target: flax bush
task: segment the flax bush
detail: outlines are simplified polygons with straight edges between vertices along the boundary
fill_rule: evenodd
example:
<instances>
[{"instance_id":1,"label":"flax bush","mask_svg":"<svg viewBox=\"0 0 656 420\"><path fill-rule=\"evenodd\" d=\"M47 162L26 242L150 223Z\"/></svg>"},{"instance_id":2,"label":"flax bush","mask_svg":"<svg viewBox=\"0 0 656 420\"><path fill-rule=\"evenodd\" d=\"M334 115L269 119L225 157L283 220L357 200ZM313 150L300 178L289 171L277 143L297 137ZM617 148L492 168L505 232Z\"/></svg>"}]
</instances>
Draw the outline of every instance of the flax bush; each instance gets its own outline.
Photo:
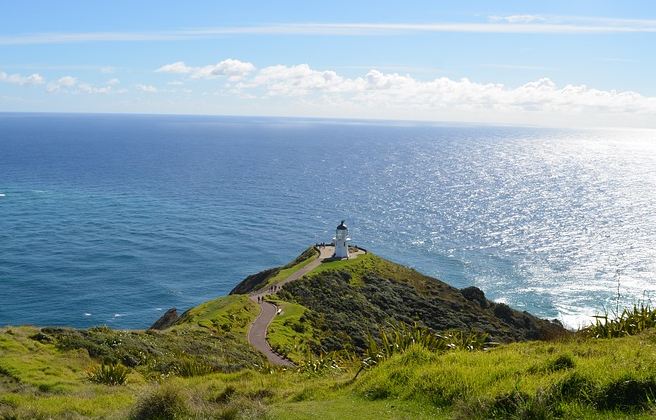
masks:
<instances>
[{"instance_id":1,"label":"flax bush","mask_svg":"<svg viewBox=\"0 0 656 420\"><path fill-rule=\"evenodd\" d=\"M120 364L104 364L92 367L86 372L90 380L97 383L113 386L122 385L126 383L128 373L130 369Z\"/></svg>"},{"instance_id":2,"label":"flax bush","mask_svg":"<svg viewBox=\"0 0 656 420\"><path fill-rule=\"evenodd\" d=\"M603 315L597 315L595 323L584 329L583 332L592 337L599 338L615 338L637 334L649 328L656 326L656 310L649 305L634 305L632 310L625 308L622 312L611 315L607 312Z\"/></svg>"}]
</instances>

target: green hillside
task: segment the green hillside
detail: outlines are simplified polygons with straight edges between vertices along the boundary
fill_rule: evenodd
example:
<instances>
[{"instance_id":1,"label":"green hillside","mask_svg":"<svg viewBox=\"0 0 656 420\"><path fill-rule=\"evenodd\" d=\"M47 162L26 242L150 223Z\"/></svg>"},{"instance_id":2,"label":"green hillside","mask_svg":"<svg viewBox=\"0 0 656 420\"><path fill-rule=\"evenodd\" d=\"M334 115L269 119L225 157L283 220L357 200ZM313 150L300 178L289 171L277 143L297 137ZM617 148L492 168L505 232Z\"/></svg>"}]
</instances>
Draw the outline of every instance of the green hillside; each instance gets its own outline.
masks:
<instances>
[{"instance_id":1,"label":"green hillside","mask_svg":"<svg viewBox=\"0 0 656 420\"><path fill-rule=\"evenodd\" d=\"M369 254L351 260L326 263L272 297L283 309L270 328L270 341L295 359L297 367L284 369L269 365L248 344L245 331L258 312L257 305L241 293L217 299L186 311L173 325L162 331L119 331L100 326L86 330L27 326L0 328L0 419L491 419L648 419L656 415L656 312L642 307L600 320L596 328L562 335L559 326L486 300L478 289L458 290L414 271ZM284 269L292 272L308 260L300 259ZM257 284L266 284L271 278L263 274ZM527 341L542 332L545 340Z\"/></svg>"},{"instance_id":2,"label":"green hillside","mask_svg":"<svg viewBox=\"0 0 656 420\"><path fill-rule=\"evenodd\" d=\"M306 345L315 354L341 350L362 354L366 348L369 335L398 322L422 325L436 333L453 330L464 331L476 331L488 335L491 342L507 342L552 339L569 333L558 323L546 321L486 299L483 291L473 287L460 290L436 279L381 258L370 252L354 259L325 262L319 267L297 281L286 284L276 296L277 304L293 303L303 308L301 316L293 320L288 320L286 325L294 328L297 334L286 344L276 336L281 326L275 328L270 338L271 342L279 343L277 350L282 354L297 353L298 345ZM253 278L258 278L258 284L268 284L266 276L279 276L275 270L268 270L257 276L252 276L234 289L246 293L258 289L244 287Z\"/></svg>"}]
</instances>

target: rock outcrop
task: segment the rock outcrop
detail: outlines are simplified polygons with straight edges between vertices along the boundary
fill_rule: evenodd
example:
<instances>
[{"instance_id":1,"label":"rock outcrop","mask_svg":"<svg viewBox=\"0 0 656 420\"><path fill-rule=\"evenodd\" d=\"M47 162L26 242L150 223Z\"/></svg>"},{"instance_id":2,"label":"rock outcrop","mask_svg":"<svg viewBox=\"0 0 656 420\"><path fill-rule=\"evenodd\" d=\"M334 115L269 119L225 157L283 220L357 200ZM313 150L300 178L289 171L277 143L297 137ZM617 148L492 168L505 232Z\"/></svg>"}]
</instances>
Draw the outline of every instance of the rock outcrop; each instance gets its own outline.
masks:
<instances>
[{"instance_id":1,"label":"rock outcrop","mask_svg":"<svg viewBox=\"0 0 656 420\"><path fill-rule=\"evenodd\" d=\"M156 330L163 330L173 325L178 319L178 314L176 308L171 308L152 325L149 329Z\"/></svg>"}]
</instances>

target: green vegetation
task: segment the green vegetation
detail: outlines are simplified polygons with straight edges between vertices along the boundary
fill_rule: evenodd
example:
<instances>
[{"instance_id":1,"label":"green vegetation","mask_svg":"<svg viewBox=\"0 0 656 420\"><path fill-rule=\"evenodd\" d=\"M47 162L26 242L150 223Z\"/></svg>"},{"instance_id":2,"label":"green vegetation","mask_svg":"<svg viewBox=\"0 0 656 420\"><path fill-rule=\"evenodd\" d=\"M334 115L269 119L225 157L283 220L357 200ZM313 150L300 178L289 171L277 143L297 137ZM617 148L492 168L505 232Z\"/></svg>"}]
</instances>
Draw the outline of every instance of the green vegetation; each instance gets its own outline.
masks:
<instances>
[{"instance_id":1,"label":"green vegetation","mask_svg":"<svg viewBox=\"0 0 656 420\"><path fill-rule=\"evenodd\" d=\"M87 372L90 380L102 384L113 386L122 385L126 383L127 376L130 369L120 364L111 364L107 365L103 363L102 365L91 367Z\"/></svg>"},{"instance_id":2,"label":"green vegetation","mask_svg":"<svg viewBox=\"0 0 656 420\"><path fill-rule=\"evenodd\" d=\"M461 291L370 254L353 260L325 263L316 272L286 286L277 296L270 297L283 310L270 327L270 342L296 362L296 368L271 367L246 342L247 327L258 313L257 305L244 295L233 295L206 303L184 313L175 325L163 331L116 331L102 326L85 330L29 326L0 328L0 419L140 420L153 419L416 419L651 419L656 413L656 332L653 322L656 310L641 306L614 316L598 316L596 324L579 332L541 341L494 344L482 326L495 326L508 337L537 321L506 306L487 301L481 291L473 287ZM476 328L439 328L437 317ZM455 319L445 308L465 315ZM479 311L476 319L468 311Z\"/></svg>"},{"instance_id":3,"label":"green vegetation","mask_svg":"<svg viewBox=\"0 0 656 420\"><path fill-rule=\"evenodd\" d=\"M497 304L486 299L482 291L475 288L459 290L437 280L388 261L369 253L350 260L326 262L299 280L287 284L277 295L280 300L297 304L307 309L297 321L305 325L302 329L309 332L302 337L314 354L327 353L343 350L362 355L368 347L369 332L379 330L394 322L402 322L409 325L418 324L436 333L447 331L467 331L474 330L489 337L492 342L509 342L521 340L554 338L567 333L561 326L512 309L503 304ZM275 333L269 338L275 341Z\"/></svg>"},{"instance_id":4,"label":"green vegetation","mask_svg":"<svg viewBox=\"0 0 656 420\"><path fill-rule=\"evenodd\" d=\"M40 331L32 326L0 329L0 419L156 419L248 418L253 419L388 418L485 419L554 418L608 419L653 418L656 393L656 330L648 329L636 335L612 339L578 338L548 342L514 343L477 351L460 348L437 350L425 339L417 338L354 378L360 367L360 359L334 355L316 356L292 370L259 371L255 366L230 373L213 372L185 377L175 373L155 378L138 369L131 370L124 385L110 386L88 381L87 369L98 361L81 350L60 350L53 344L44 344L31 338ZM404 336L415 334L414 328L404 327L397 331L387 330L388 343L400 342ZM18 365L21 358L29 363Z\"/></svg>"},{"instance_id":5,"label":"green vegetation","mask_svg":"<svg viewBox=\"0 0 656 420\"><path fill-rule=\"evenodd\" d=\"M368 341L368 348L365 355L365 360L370 360L376 363L389 358L396 354L403 353L412 347L418 345L431 352L438 353L456 349L473 351L486 349L486 334L480 334L474 331L467 333L459 331L450 331L440 334L435 334L428 329L416 326L410 327L405 324L394 324L391 329L380 331L380 346L371 334Z\"/></svg>"},{"instance_id":6,"label":"green vegetation","mask_svg":"<svg viewBox=\"0 0 656 420\"><path fill-rule=\"evenodd\" d=\"M274 299L268 299L276 304L281 310L281 314L275 317L269 328L268 340L272 348L278 353L291 360L298 361L307 357L313 334L312 327L306 320L305 316L308 312L307 308L297 304Z\"/></svg>"},{"instance_id":7,"label":"green vegetation","mask_svg":"<svg viewBox=\"0 0 656 420\"><path fill-rule=\"evenodd\" d=\"M602 315L596 316L596 322L592 325L586 328L585 332L594 337L599 338L614 338L626 335L634 335L647 329L656 326L656 312L648 305L640 304L642 305L634 305L633 309L624 309L620 314L616 314L614 318L610 318L608 313Z\"/></svg>"}]
</instances>

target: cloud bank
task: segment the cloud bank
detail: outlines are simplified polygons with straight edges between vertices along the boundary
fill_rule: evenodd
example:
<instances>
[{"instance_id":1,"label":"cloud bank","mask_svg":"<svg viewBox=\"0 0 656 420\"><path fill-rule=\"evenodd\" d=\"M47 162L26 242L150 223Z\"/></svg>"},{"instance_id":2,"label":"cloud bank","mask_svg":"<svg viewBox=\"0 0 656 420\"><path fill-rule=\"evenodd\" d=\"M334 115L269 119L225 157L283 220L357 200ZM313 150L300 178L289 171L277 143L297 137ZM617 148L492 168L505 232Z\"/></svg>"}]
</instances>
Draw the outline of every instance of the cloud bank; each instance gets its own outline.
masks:
<instances>
[{"instance_id":1,"label":"cloud bank","mask_svg":"<svg viewBox=\"0 0 656 420\"><path fill-rule=\"evenodd\" d=\"M131 88L113 89L121 82L115 77L98 87L69 75L46 83L45 92L52 94L148 94L162 104L171 104L171 109L161 108L161 112L190 113L233 113L237 110L252 115L268 115L402 119L556 125L656 127L656 97L648 97L632 91L601 90L583 85L558 85L546 77L516 86L508 86L498 83L481 83L465 78L456 80L446 77L422 80L410 75L371 69L360 75L348 76L330 69L316 69L307 64L268 66L258 69L252 63L228 58L215 64L193 66L180 61L165 64L154 70L160 80L145 80L131 84ZM27 76L0 72L0 82L29 86L44 84L45 80L37 73ZM184 85L184 89L169 88Z\"/></svg>"},{"instance_id":2,"label":"cloud bank","mask_svg":"<svg viewBox=\"0 0 656 420\"><path fill-rule=\"evenodd\" d=\"M528 82L520 86L510 87L502 84L478 83L465 78L455 80L445 77L428 80L420 80L410 75L387 73L374 69L359 77L345 77L332 70L317 70L306 64L292 65L273 65L258 70L251 64L232 59L211 66L191 67L181 62L164 65L155 71L162 73L187 74L196 79L208 79L238 75L240 79L217 86L223 96L231 95L244 98L284 101L318 109L339 108L362 111L360 114L388 116L398 113L405 118L410 114L425 119L452 118L459 115L482 116L505 116L506 120L520 119L522 115L587 119L594 121L603 120L605 116L633 118L656 118L656 98L644 96L632 91L623 92L599 90L582 85L567 85L560 87L547 77Z\"/></svg>"}]
</instances>

